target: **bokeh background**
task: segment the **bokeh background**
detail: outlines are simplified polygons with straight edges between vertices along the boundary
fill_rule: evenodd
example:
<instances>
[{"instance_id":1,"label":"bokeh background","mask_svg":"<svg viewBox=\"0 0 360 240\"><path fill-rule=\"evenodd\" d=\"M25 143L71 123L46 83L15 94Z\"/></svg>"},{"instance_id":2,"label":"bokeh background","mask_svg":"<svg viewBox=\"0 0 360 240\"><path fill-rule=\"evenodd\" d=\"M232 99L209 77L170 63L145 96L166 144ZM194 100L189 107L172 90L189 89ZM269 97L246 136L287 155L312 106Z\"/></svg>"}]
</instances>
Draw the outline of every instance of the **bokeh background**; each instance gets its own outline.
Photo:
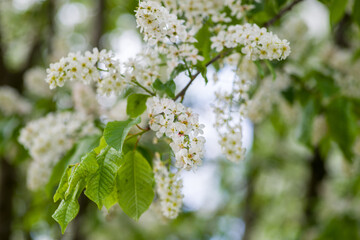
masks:
<instances>
[{"instance_id":1,"label":"bokeh background","mask_svg":"<svg viewBox=\"0 0 360 240\"><path fill-rule=\"evenodd\" d=\"M157 206L153 205L138 222L131 220L117 206L111 209L99 211L95 205L82 199L80 214L62 237L58 224L50 217L58 205L52 202L52 197L41 192L32 192L26 188L26 174L29 158L26 152L16 141L21 124L56 109L67 109L72 107L70 92L58 91L48 98L38 98L32 95L24 80L29 70L38 67L44 69L51 63L73 51L85 51L94 47L110 49L123 61L136 55L142 48L142 37L136 27L134 11L139 1L129 0L0 0L0 84L12 87L38 108L31 116L24 117L0 115L1 136L0 153L1 158L0 227L2 236L17 239L205 239L219 240L232 239L256 240L281 239L315 239L319 240L338 239L360 240L360 142L356 141L351 145L352 161L346 160L339 148L327 135L327 127L321 114L314 116L299 104L289 101L287 89L276 89L266 88L267 94L263 97L266 104L260 107L258 120L244 120L245 131L243 136L248 155L243 162L236 164L229 162L221 153L216 132L213 126L214 116L211 110L215 89L230 89L234 70L225 66L218 74L219 80L215 84L212 78L215 69L208 69L209 83L205 86L204 80L195 82L189 90L184 103L200 114L200 122L205 123L206 157L202 167L195 171L183 172L184 190L184 209L177 219L170 221L162 218ZM345 11L335 23L330 13L335 1L304 0L287 13L271 30L291 43L292 53L285 68L285 73L277 76L296 81L296 76L302 76L307 87L329 93L334 87L354 99L360 98L360 47L359 28L352 19L352 13L360 10L355 8L354 1L349 0ZM271 18L291 1L257 1L259 8L254 19L261 23ZM178 90L187 83L185 76L179 76L176 80ZM111 105L116 99L100 99L104 105ZM315 147L319 141L325 142L319 147ZM308 122L309 117L313 123Z\"/></svg>"}]
</instances>

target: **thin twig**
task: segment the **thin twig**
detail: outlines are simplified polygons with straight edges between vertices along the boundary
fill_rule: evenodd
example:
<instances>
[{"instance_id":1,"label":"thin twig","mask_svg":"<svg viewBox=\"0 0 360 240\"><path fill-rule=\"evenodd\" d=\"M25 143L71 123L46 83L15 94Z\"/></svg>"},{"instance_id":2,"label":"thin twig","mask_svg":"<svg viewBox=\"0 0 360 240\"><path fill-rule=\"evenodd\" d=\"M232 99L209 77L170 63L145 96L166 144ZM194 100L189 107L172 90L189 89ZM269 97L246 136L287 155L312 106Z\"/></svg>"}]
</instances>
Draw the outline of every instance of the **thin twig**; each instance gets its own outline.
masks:
<instances>
[{"instance_id":1,"label":"thin twig","mask_svg":"<svg viewBox=\"0 0 360 240\"><path fill-rule=\"evenodd\" d=\"M150 130L151 129L146 129L141 132L131 135L130 134L125 138L125 142L126 141L140 135L142 135Z\"/></svg>"},{"instance_id":2,"label":"thin twig","mask_svg":"<svg viewBox=\"0 0 360 240\"><path fill-rule=\"evenodd\" d=\"M136 81L133 81L133 83L141 88L151 95L153 96L157 95L156 94L149 90L145 87L141 85L141 84Z\"/></svg>"},{"instance_id":3,"label":"thin twig","mask_svg":"<svg viewBox=\"0 0 360 240\"><path fill-rule=\"evenodd\" d=\"M149 127L147 128L146 129L141 127L137 124L136 125L140 130L145 131L149 130Z\"/></svg>"},{"instance_id":4,"label":"thin twig","mask_svg":"<svg viewBox=\"0 0 360 240\"><path fill-rule=\"evenodd\" d=\"M175 96L174 100L176 100L181 97L182 98L184 98L184 96L187 90L200 73L200 71L197 71L192 77L187 85ZM230 53L232 49L228 49L227 51L222 52L217 55L207 63L206 62L205 67L207 67L218 60L218 59L222 58Z\"/></svg>"},{"instance_id":5,"label":"thin twig","mask_svg":"<svg viewBox=\"0 0 360 240\"><path fill-rule=\"evenodd\" d=\"M263 24L263 27L267 27L266 28L273 24L278 20L287 12L291 10L294 6L304 0L296 0L294 1L286 7L281 10L280 11L278 14L268 21Z\"/></svg>"},{"instance_id":6,"label":"thin twig","mask_svg":"<svg viewBox=\"0 0 360 240\"><path fill-rule=\"evenodd\" d=\"M94 30L92 38L92 45L100 49L102 46L101 42L101 38L103 35L105 31L106 21L106 10L107 0L97 0L96 5L94 9L96 12L95 18L94 19L94 23L93 23L95 27L93 28Z\"/></svg>"},{"instance_id":7,"label":"thin twig","mask_svg":"<svg viewBox=\"0 0 360 240\"><path fill-rule=\"evenodd\" d=\"M280 11L278 14L263 25L264 27L268 27L274 23L279 19L287 12L291 10L294 6L304 0L296 0ZM182 101L185 95L187 90L200 73L200 71L197 71L190 79L190 80L186 86L175 96L174 100L176 100L181 97L181 101ZM219 53L219 54L212 59L207 63L206 62L205 67L207 67L218 60L229 54L233 49L228 49L227 51Z\"/></svg>"}]
</instances>

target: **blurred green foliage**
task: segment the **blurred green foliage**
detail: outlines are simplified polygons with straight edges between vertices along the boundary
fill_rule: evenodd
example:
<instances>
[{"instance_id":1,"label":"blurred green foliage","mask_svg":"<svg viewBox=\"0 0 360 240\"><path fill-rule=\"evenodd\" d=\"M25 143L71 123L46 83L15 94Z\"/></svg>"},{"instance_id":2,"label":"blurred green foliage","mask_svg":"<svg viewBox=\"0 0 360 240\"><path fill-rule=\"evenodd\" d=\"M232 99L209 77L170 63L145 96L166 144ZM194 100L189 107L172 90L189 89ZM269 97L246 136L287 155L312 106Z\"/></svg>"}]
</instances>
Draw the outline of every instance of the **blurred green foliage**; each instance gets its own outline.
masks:
<instances>
[{"instance_id":1,"label":"blurred green foliage","mask_svg":"<svg viewBox=\"0 0 360 240\"><path fill-rule=\"evenodd\" d=\"M215 209L194 211L186 206L178 218L172 221L167 221L160 217L156 206L150 209L139 222L132 221L116 206L111 208L109 212L99 211L94 203L83 204L85 210L80 217L82 225L69 226L74 232L79 231L87 239L237 239L318 239L360 239L360 176L359 153L354 151L359 134L360 98L344 94L336 79L346 78L348 73L333 67L325 57L321 57L321 50L326 44L351 53L354 62L347 67L355 72L359 57L360 1L321 0L321 7L326 8L329 14L328 24L331 32L320 40L310 36L292 36L301 39L291 47L295 53L302 43L306 47L295 57L290 58L288 62L272 63L258 62L258 68L264 76L274 76L288 67L295 69L289 74L291 85L281 93L281 101L277 102L264 120L254 125L254 141L246 161L237 165L232 164L223 159L209 159L206 164L217 167L216 175L220 186L220 202ZM48 0L35 2L24 10L11 1L4 1L0 7L1 44L6 51L2 53L5 64L11 72L21 71L22 67L41 66L46 67L53 58L57 58L68 51L87 49L93 47L92 37L98 11L96 1L77 0L59 1ZM8 161L16 170L16 187L13 198L13 216L12 223L13 239L40 239L42 235L59 240L62 233L51 216L59 206L51 200L63 173L69 164L77 167L83 155L99 145L99 137L82 139L70 150L54 168L50 181L45 191L31 192L24 185L29 156L17 140L20 130L28 120L37 118L55 110L73 109L70 107L62 107L55 99L42 99L23 91L23 95L35 106L30 116L0 116L0 151L1 161ZM139 1L107 0L103 11L105 22L99 46L111 49L111 36L136 27L133 15ZM270 20L293 1L280 0L258 1L242 1L256 5L245 18L249 21L262 25ZM205 65L213 56L210 50L210 34L209 27L213 24L209 19L196 35L198 51L206 58L198 68L206 77ZM61 19L60 10L70 4L76 4L85 9L86 17L76 25L65 25ZM174 79L179 73L186 71L186 67L181 64L167 83L155 82L153 88L171 97L175 96L176 87ZM148 149L152 136L144 136L145 140L139 143L138 151L143 155L142 161L151 162L153 152L166 147L159 142L157 149ZM130 95L128 108L138 109L132 117L136 117L143 112L144 99L137 93ZM285 35L281 28L291 17L296 18L300 8L300 4L274 24L273 30ZM314 136L317 132L315 120L323 115L327 129L318 142L314 144ZM349 36L346 49L336 41L339 36ZM36 55L28 66L29 54L35 48ZM80 196L84 186L80 185L72 194ZM131 142L124 145L125 151L130 151L135 143ZM78 209L77 203L63 201L66 205ZM56 96L67 96L67 90L61 90ZM70 216L66 216L61 222L68 222ZM113 196L113 189L108 189L109 196ZM112 206L112 201L108 198L107 206ZM107 138L106 143L111 145L112 141ZM317 176L324 169L324 176ZM264 80L259 76L259 83ZM124 147L122 142L117 147ZM320 157L315 157L318 150Z\"/></svg>"}]
</instances>

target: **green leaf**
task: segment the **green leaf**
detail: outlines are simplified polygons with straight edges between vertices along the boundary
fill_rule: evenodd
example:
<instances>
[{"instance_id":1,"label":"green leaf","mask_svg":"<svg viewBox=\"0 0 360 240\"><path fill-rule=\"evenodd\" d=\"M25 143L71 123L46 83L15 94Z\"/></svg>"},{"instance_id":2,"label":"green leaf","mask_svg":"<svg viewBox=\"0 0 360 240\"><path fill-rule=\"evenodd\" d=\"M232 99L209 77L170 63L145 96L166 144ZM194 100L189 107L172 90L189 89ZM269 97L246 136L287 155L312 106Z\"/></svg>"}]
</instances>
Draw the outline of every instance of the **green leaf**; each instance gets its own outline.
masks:
<instances>
[{"instance_id":1,"label":"green leaf","mask_svg":"<svg viewBox=\"0 0 360 240\"><path fill-rule=\"evenodd\" d=\"M354 0L354 4L352 9L353 9L352 16L354 23L355 21L360 28L360 0Z\"/></svg>"},{"instance_id":2,"label":"green leaf","mask_svg":"<svg viewBox=\"0 0 360 240\"><path fill-rule=\"evenodd\" d=\"M125 121L117 121L109 122L106 126L104 130L104 137L107 144L120 152L122 151L122 147L126 137L131 128L135 125L140 123L141 121L140 117L138 117L134 119L129 119Z\"/></svg>"},{"instance_id":3,"label":"green leaf","mask_svg":"<svg viewBox=\"0 0 360 240\"><path fill-rule=\"evenodd\" d=\"M104 149L102 151L96 158L99 167L93 175L89 177L85 193L86 196L93 201L98 205L99 209L103 206L104 200L110 195L113 190L115 183L116 175L121 164L122 157L120 152L108 146Z\"/></svg>"},{"instance_id":4,"label":"green leaf","mask_svg":"<svg viewBox=\"0 0 360 240\"><path fill-rule=\"evenodd\" d=\"M260 78L263 79L265 75L264 71L260 63L260 61L254 61L255 65L256 64Z\"/></svg>"},{"instance_id":5,"label":"green leaf","mask_svg":"<svg viewBox=\"0 0 360 240\"><path fill-rule=\"evenodd\" d=\"M317 84L317 88L321 93L324 97L330 97L339 92L339 88L335 82L335 80L330 76L328 76L320 72L316 71L313 73L312 74L315 79Z\"/></svg>"},{"instance_id":6,"label":"green leaf","mask_svg":"<svg viewBox=\"0 0 360 240\"><path fill-rule=\"evenodd\" d=\"M182 72L187 70L186 66L184 65L186 64L181 64L177 65L170 75L170 79L175 79L175 77L179 75ZM156 89L157 86L162 86L158 84L161 83L162 85L162 82L158 79L157 78L153 85L154 88Z\"/></svg>"},{"instance_id":7,"label":"green leaf","mask_svg":"<svg viewBox=\"0 0 360 240\"><path fill-rule=\"evenodd\" d=\"M200 63L196 66L197 69L201 74L204 79L206 84L208 83L207 72L207 67L203 65Z\"/></svg>"},{"instance_id":8,"label":"green leaf","mask_svg":"<svg viewBox=\"0 0 360 240\"><path fill-rule=\"evenodd\" d=\"M194 43L195 47L199 50L199 55L203 56L204 57L204 61L202 62L208 62L211 58L211 54L210 56L211 50L211 43L210 39L212 35L210 30L209 29L209 25L207 24L203 24L202 28L196 33L195 38L197 41L198 42Z\"/></svg>"},{"instance_id":9,"label":"green leaf","mask_svg":"<svg viewBox=\"0 0 360 240\"><path fill-rule=\"evenodd\" d=\"M164 86L165 86L165 92L170 98L174 98L175 96L176 86L175 82L171 79L170 80L166 82Z\"/></svg>"},{"instance_id":10,"label":"green leaf","mask_svg":"<svg viewBox=\"0 0 360 240\"><path fill-rule=\"evenodd\" d=\"M127 100L127 110L126 108L127 115L131 117L132 118L134 118L142 114L146 109L146 102L149 97L150 97L149 95L141 94L133 94L129 96Z\"/></svg>"},{"instance_id":11,"label":"green leaf","mask_svg":"<svg viewBox=\"0 0 360 240\"><path fill-rule=\"evenodd\" d=\"M324 223L324 226L319 234L320 235L315 238L315 240L326 240L345 239L358 240L360 239L360 235L358 229L358 220L350 215L341 215L335 217L331 219L326 223Z\"/></svg>"},{"instance_id":12,"label":"green leaf","mask_svg":"<svg viewBox=\"0 0 360 240\"><path fill-rule=\"evenodd\" d=\"M113 190L104 201L104 205L107 209L108 210L114 205L118 202L117 193L117 191L116 184L113 189Z\"/></svg>"},{"instance_id":13,"label":"green leaf","mask_svg":"<svg viewBox=\"0 0 360 240\"><path fill-rule=\"evenodd\" d=\"M163 85L164 85L160 79L156 79L153 84L153 88L160 91L163 91Z\"/></svg>"},{"instance_id":14,"label":"green leaf","mask_svg":"<svg viewBox=\"0 0 360 240\"><path fill-rule=\"evenodd\" d=\"M282 95L291 105L294 104L295 98L295 91L293 86L290 86L290 87L286 89L281 92Z\"/></svg>"},{"instance_id":15,"label":"green leaf","mask_svg":"<svg viewBox=\"0 0 360 240\"><path fill-rule=\"evenodd\" d=\"M64 233L68 224L75 218L79 211L80 206L77 199L78 199L84 187L84 181L80 181L77 185L75 189L74 189L69 197L61 201L60 205L58 207L52 216L54 220L55 220L60 224L62 231L62 233Z\"/></svg>"},{"instance_id":16,"label":"green leaf","mask_svg":"<svg viewBox=\"0 0 360 240\"><path fill-rule=\"evenodd\" d=\"M75 218L78 213L80 208L77 199L71 198L66 200L62 200L59 206L55 212L52 216L60 225L62 230L63 235L65 231L68 224Z\"/></svg>"},{"instance_id":17,"label":"green leaf","mask_svg":"<svg viewBox=\"0 0 360 240\"><path fill-rule=\"evenodd\" d=\"M97 154L93 151L91 151L83 157L80 163L75 168L70 176L69 185L69 187L65 194L65 197L70 193L72 192L73 188L75 188L79 181L80 181L87 178L91 175L97 172L99 166L97 162Z\"/></svg>"},{"instance_id":18,"label":"green leaf","mask_svg":"<svg viewBox=\"0 0 360 240\"><path fill-rule=\"evenodd\" d=\"M54 202L56 202L60 199L65 199L65 193L67 190L69 186L69 179L72 171L74 167L77 167L74 165L69 165L63 175L61 179L57 190L53 198Z\"/></svg>"},{"instance_id":19,"label":"green leaf","mask_svg":"<svg viewBox=\"0 0 360 240\"><path fill-rule=\"evenodd\" d=\"M152 187L154 180L152 170L149 164L145 158L138 152L134 151L129 151L125 156L124 163L119 170L117 178L118 200L121 207L126 214L131 217L137 221L140 217L149 207L153 200L154 196L154 192Z\"/></svg>"},{"instance_id":20,"label":"green leaf","mask_svg":"<svg viewBox=\"0 0 360 240\"><path fill-rule=\"evenodd\" d=\"M329 7L330 15L330 21L331 25L333 25L337 23L341 20L345 13L346 7L348 0L333 0L330 5Z\"/></svg>"},{"instance_id":21,"label":"green leaf","mask_svg":"<svg viewBox=\"0 0 360 240\"><path fill-rule=\"evenodd\" d=\"M48 183L45 188L46 188L46 190L49 194L53 194L53 189L58 183L62 175L69 164L75 164L79 162L80 162L82 156L88 152L92 149L98 144L99 140L99 136L90 136L92 137L87 137L80 140L78 142L53 168L51 176Z\"/></svg>"},{"instance_id":22,"label":"green leaf","mask_svg":"<svg viewBox=\"0 0 360 240\"><path fill-rule=\"evenodd\" d=\"M157 78L153 84L153 88L159 91L161 92L159 93L165 93L168 97L173 98L175 97L176 86L175 82L171 79L165 83L163 83L158 79Z\"/></svg>"},{"instance_id":23,"label":"green leaf","mask_svg":"<svg viewBox=\"0 0 360 240\"><path fill-rule=\"evenodd\" d=\"M352 113L352 104L347 99L343 98L337 98L330 102L327 108L327 121L330 133L332 138L339 146L347 160L351 161L353 155L352 151L352 147L356 137L356 120Z\"/></svg>"},{"instance_id":24,"label":"green leaf","mask_svg":"<svg viewBox=\"0 0 360 240\"><path fill-rule=\"evenodd\" d=\"M269 62L271 61L265 60L264 60L268 68L272 75L273 80L276 80L276 73L271 63Z\"/></svg>"},{"instance_id":25,"label":"green leaf","mask_svg":"<svg viewBox=\"0 0 360 240\"><path fill-rule=\"evenodd\" d=\"M108 146L105 140L104 136L102 136L100 140L100 141L99 145L95 148L93 150L97 155L100 154L101 150Z\"/></svg>"}]
</instances>

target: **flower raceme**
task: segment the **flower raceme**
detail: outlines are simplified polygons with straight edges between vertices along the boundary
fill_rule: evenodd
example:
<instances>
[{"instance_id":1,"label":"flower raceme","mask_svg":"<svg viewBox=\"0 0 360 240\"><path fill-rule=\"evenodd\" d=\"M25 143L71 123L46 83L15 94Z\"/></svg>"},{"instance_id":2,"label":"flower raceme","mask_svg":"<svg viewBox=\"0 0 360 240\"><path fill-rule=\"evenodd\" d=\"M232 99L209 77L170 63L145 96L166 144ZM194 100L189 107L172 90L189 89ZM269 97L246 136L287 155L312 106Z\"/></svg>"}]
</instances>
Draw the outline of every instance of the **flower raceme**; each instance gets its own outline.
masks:
<instances>
[{"instance_id":1,"label":"flower raceme","mask_svg":"<svg viewBox=\"0 0 360 240\"><path fill-rule=\"evenodd\" d=\"M144 40L150 45L155 45L159 42L169 42L175 43L179 41L184 42L194 42L195 40L192 36L188 34L183 20L179 20L175 14L171 14L168 10L160 5L160 3L151 1L144 1L140 2L139 6L136 12L136 19L137 25L140 29L140 31L144 36Z\"/></svg>"},{"instance_id":2,"label":"flower raceme","mask_svg":"<svg viewBox=\"0 0 360 240\"><path fill-rule=\"evenodd\" d=\"M173 141L169 144L175 155L176 163L176 167L188 170L196 167L201 164L204 153L204 148L205 138L199 134L203 134L204 125L199 123L199 118L198 114L192 112L191 108L187 108L180 103L177 103L170 99L155 97L147 99L147 105L148 115L150 119L149 124L151 129L156 132L156 136L160 138L164 135L170 138Z\"/></svg>"},{"instance_id":3,"label":"flower raceme","mask_svg":"<svg viewBox=\"0 0 360 240\"><path fill-rule=\"evenodd\" d=\"M96 83L97 87L97 93L100 95L106 95L108 96L112 94L119 95L127 87L133 83L137 83L148 88L158 78L160 78L159 72L160 58L157 52L149 48L138 54L133 58L131 58L122 65L115 57L111 51L103 50L100 51L95 47L92 52L87 51L83 54L79 53L69 53L69 55L50 65L50 67L46 70L47 74L46 81L50 86L50 88L61 87L68 81L79 81L87 85Z\"/></svg>"},{"instance_id":4,"label":"flower raceme","mask_svg":"<svg viewBox=\"0 0 360 240\"><path fill-rule=\"evenodd\" d=\"M211 37L212 44L211 47L215 49L219 52L225 48L234 48L239 46L243 46L242 53L246 55L247 58L254 61L260 59L277 60L281 60L285 59L289 56L290 52L290 47L288 41L279 39L277 35L273 34L272 32L268 32L266 28L261 28L255 24L247 23L243 25L235 25L229 26L227 30L221 30L217 36Z\"/></svg>"},{"instance_id":5,"label":"flower raceme","mask_svg":"<svg viewBox=\"0 0 360 240\"><path fill-rule=\"evenodd\" d=\"M170 173L163 162L157 158L154 160L153 169L155 177L157 193L158 193L160 200L161 210L163 215L168 218L173 219L177 217L180 211L182 204L182 200L183 196L181 192L183 185L178 173Z\"/></svg>"},{"instance_id":6,"label":"flower raceme","mask_svg":"<svg viewBox=\"0 0 360 240\"><path fill-rule=\"evenodd\" d=\"M227 63L237 65L233 82L233 87L231 92L218 91L215 93L216 99L215 103L213 105L213 110L216 116L214 125L220 137L219 144L227 159L233 162L238 162L245 158L246 149L244 148L242 139L243 133L242 120L248 117L247 114L249 106L249 92L250 88L254 83L256 79L256 68L253 62L242 57L237 53L230 55L227 59Z\"/></svg>"},{"instance_id":7,"label":"flower raceme","mask_svg":"<svg viewBox=\"0 0 360 240\"><path fill-rule=\"evenodd\" d=\"M20 131L19 142L25 146L29 151L30 155L33 159L30 165L27 180L29 188L35 190L45 185L49 179L51 174L51 170L54 166L69 149L74 145L76 141L82 137L100 133L94 125L91 118L90 120L86 115L79 113L63 112L61 113L49 113L46 117L30 122Z\"/></svg>"},{"instance_id":8,"label":"flower raceme","mask_svg":"<svg viewBox=\"0 0 360 240\"><path fill-rule=\"evenodd\" d=\"M179 20L176 15L169 12L169 10L162 6L157 2L149 1L145 1L140 3L136 13L136 21L141 33L144 35L144 40L151 46L156 46L156 50L167 57L170 73L179 63L179 61L191 62L194 66L199 61L205 60L202 56L198 55L198 50L192 43L196 42L196 40L193 36L195 32L193 31L188 31L184 24L184 20Z\"/></svg>"},{"instance_id":9,"label":"flower raceme","mask_svg":"<svg viewBox=\"0 0 360 240\"><path fill-rule=\"evenodd\" d=\"M125 74L124 72L125 81L129 83L135 81L136 81L140 84L145 87L149 87L153 84L156 79L161 77L160 74L160 67L161 61L158 53L150 48L146 50L148 51L141 52L134 57L129 59L125 64Z\"/></svg>"},{"instance_id":10,"label":"flower raceme","mask_svg":"<svg viewBox=\"0 0 360 240\"><path fill-rule=\"evenodd\" d=\"M92 52L87 51L83 54L78 53L71 53L66 57L61 58L59 62L51 64L47 70L47 76L45 81L49 83L51 90L57 86L62 87L68 81L79 80L85 84L97 83L98 93L102 95L109 95L114 92L119 93L124 87L124 82L120 72L120 63L114 57L111 51L103 50L99 52L97 48L94 48Z\"/></svg>"}]
</instances>

